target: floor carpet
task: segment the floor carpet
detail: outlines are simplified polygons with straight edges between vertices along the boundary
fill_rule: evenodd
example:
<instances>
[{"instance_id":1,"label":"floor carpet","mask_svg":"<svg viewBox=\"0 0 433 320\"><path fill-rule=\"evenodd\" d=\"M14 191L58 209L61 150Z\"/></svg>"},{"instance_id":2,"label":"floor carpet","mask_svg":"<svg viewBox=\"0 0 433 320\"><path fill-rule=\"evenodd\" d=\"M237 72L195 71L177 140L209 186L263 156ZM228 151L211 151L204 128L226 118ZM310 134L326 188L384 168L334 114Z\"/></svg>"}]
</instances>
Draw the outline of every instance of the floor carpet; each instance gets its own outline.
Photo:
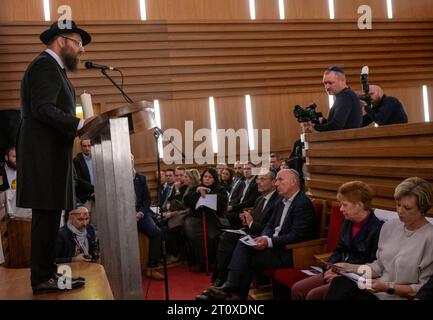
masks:
<instances>
[{"instance_id":1,"label":"floor carpet","mask_svg":"<svg viewBox=\"0 0 433 320\"><path fill-rule=\"evenodd\" d=\"M187 265L183 264L168 267L168 278L169 300L195 300L195 296L199 294L210 285L210 274L209 276L204 273L195 273L188 271ZM143 291L145 300L165 300L165 286L164 281L159 281L151 280L143 276ZM159 269L162 274L164 269Z\"/></svg>"}]
</instances>

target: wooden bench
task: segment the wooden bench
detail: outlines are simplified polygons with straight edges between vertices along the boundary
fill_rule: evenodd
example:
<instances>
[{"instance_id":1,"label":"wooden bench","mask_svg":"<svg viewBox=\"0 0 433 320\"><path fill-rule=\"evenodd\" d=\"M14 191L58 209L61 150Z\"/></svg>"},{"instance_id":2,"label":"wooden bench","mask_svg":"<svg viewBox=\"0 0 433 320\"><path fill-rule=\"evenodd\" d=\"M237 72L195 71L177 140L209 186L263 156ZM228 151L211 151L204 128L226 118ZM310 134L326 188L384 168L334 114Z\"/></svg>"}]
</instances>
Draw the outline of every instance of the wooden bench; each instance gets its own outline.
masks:
<instances>
[{"instance_id":1,"label":"wooden bench","mask_svg":"<svg viewBox=\"0 0 433 320\"><path fill-rule=\"evenodd\" d=\"M147 267L149 258L149 239L146 235L141 232L138 231L139 250L140 254L141 271L144 273Z\"/></svg>"},{"instance_id":2,"label":"wooden bench","mask_svg":"<svg viewBox=\"0 0 433 320\"><path fill-rule=\"evenodd\" d=\"M26 268L30 266L30 255L31 233L31 219L27 218L12 218L7 215L5 206L6 200L5 192L0 192L0 232L5 261L4 266L11 268Z\"/></svg>"}]
</instances>

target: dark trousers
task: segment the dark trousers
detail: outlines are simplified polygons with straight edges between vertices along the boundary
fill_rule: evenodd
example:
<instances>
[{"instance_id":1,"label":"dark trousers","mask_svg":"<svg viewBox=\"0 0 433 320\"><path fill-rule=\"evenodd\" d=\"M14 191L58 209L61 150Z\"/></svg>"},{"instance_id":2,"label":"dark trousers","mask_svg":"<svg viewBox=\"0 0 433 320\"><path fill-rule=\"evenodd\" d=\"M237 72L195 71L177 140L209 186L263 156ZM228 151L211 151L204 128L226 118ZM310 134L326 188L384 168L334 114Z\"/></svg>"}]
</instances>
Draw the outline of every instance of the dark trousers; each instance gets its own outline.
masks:
<instances>
[{"instance_id":1,"label":"dark trousers","mask_svg":"<svg viewBox=\"0 0 433 320\"><path fill-rule=\"evenodd\" d=\"M359 289L358 285L353 281L343 276L340 276L333 279L328 290L327 294L325 298L327 300L377 300L380 299L373 294L367 291Z\"/></svg>"},{"instance_id":2,"label":"dark trousers","mask_svg":"<svg viewBox=\"0 0 433 320\"><path fill-rule=\"evenodd\" d=\"M162 234L160 228L156 224L152 218L149 212L146 212L143 217L137 222L138 230L144 234L149 237L149 267L155 267L158 265L161 255L161 248Z\"/></svg>"},{"instance_id":3,"label":"dark trousers","mask_svg":"<svg viewBox=\"0 0 433 320\"><path fill-rule=\"evenodd\" d=\"M272 268L292 267L292 263L285 263L281 258L277 249L273 248L269 248L262 250L257 250L240 242L238 242L232 256L229 266L229 273L227 281L232 286L239 288L239 293L242 298L247 298L249 289L251 284L254 271ZM291 254L288 250L286 254Z\"/></svg>"},{"instance_id":4,"label":"dark trousers","mask_svg":"<svg viewBox=\"0 0 433 320\"><path fill-rule=\"evenodd\" d=\"M46 281L57 271L57 267L55 263L56 257L56 239L57 239L61 215L61 210L48 210L32 209L32 216L31 239L31 285L34 286Z\"/></svg>"},{"instance_id":5,"label":"dark trousers","mask_svg":"<svg viewBox=\"0 0 433 320\"><path fill-rule=\"evenodd\" d=\"M223 232L220 236L219 242L218 244L216 257L215 268L212 275L212 282L217 281L222 284L226 281L228 274L228 267L230 263L232 256L238 241L241 235L229 232Z\"/></svg>"}]
</instances>

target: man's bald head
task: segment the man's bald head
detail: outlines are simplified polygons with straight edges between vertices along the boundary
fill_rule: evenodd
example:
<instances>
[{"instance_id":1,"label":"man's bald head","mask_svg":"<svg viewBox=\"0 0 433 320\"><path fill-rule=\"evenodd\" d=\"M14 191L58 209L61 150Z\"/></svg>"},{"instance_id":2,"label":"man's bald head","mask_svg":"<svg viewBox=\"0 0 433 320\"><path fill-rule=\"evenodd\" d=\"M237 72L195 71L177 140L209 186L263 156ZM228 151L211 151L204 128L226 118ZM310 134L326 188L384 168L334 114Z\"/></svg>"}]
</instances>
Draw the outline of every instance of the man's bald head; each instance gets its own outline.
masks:
<instances>
[{"instance_id":1,"label":"man's bald head","mask_svg":"<svg viewBox=\"0 0 433 320\"><path fill-rule=\"evenodd\" d=\"M281 170L280 170L277 176L275 185L277 188L278 193L282 196L286 198L289 198L298 191L300 190L300 182L299 175L296 170L290 169L283 169Z\"/></svg>"},{"instance_id":2,"label":"man's bald head","mask_svg":"<svg viewBox=\"0 0 433 320\"><path fill-rule=\"evenodd\" d=\"M382 98L384 94L383 91L383 89L377 85L369 85L369 94L373 101L374 102L379 102Z\"/></svg>"}]
</instances>

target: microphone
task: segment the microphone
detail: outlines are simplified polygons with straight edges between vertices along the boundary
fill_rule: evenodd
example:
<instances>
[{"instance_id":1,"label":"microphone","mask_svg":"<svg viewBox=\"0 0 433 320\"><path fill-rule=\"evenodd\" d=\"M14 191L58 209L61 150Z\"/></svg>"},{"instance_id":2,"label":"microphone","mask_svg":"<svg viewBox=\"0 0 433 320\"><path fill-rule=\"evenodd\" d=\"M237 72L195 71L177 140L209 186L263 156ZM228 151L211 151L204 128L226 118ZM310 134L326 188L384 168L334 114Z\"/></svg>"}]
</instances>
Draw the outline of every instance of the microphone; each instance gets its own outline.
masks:
<instances>
[{"instance_id":1,"label":"microphone","mask_svg":"<svg viewBox=\"0 0 433 320\"><path fill-rule=\"evenodd\" d=\"M369 71L369 67L367 66L363 66L365 67L362 67L360 78L361 79L362 89L365 92L363 93L367 93L369 92L368 75Z\"/></svg>"},{"instance_id":2,"label":"microphone","mask_svg":"<svg viewBox=\"0 0 433 320\"><path fill-rule=\"evenodd\" d=\"M109 66L102 65L94 63L90 61L86 61L85 63L85 67L88 69L92 69L109 70L118 70L117 68Z\"/></svg>"}]
</instances>

